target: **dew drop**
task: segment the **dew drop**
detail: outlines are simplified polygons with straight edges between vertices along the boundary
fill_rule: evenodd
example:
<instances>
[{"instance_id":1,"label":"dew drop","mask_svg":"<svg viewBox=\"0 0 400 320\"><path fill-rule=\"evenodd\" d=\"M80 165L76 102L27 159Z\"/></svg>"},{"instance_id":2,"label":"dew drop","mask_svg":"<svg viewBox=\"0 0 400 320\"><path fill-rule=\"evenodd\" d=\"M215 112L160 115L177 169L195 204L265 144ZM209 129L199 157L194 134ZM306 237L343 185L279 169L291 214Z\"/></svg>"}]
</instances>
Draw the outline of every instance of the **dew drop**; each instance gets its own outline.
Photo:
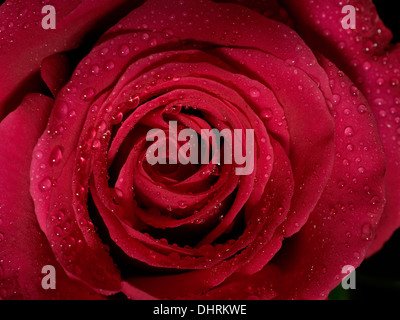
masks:
<instances>
[{"instance_id":1,"label":"dew drop","mask_svg":"<svg viewBox=\"0 0 400 320\"><path fill-rule=\"evenodd\" d=\"M359 104L357 111L358 109L358 112L362 114L366 112L367 108L365 105L361 104L360 106Z\"/></svg>"},{"instance_id":2,"label":"dew drop","mask_svg":"<svg viewBox=\"0 0 400 320\"><path fill-rule=\"evenodd\" d=\"M378 98L373 101L376 105L381 106L385 104L386 102L385 100L381 98Z\"/></svg>"},{"instance_id":3,"label":"dew drop","mask_svg":"<svg viewBox=\"0 0 400 320\"><path fill-rule=\"evenodd\" d=\"M39 151L36 151L34 155L36 159L42 159L43 157L43 152Z\"/></svg>"},{"instance_id":4,"label":"dew drop","mask_svg":"<svg viewBox=\"0 0 400 320\"><path fill-rule=\"evenodd\" d=\"M105 131L107 127L107 125L105 121L103 119L103 122L102 120L98 126L98 130L101 132Z\"/></svg>"},{"instance_id":5,"label":"dew drop","mask_svg":"<svg viewBox=\"0 0 400 320\"><path fill-rule=\"evenodd\" d=\"M87 89L83 90L81 97L81 99L86 101L87 100L88 100L94 96L95 92L93 88L85 88Z\"/></svg>"},{"instance_id":6,"label":"dew drop","mask_svg":"<svg viewBox=\"0 0 400 320\"><path fill-rule=\"evenodd\" d=\"M394 77L390 79L390 84L393 86L398 86L400 84L400 80L398 78Z\"/></svg>"},{"instance_id":7,"label":"dew drop","mask_svg":"<svg viewBox=\"0 0 400 320\"><path fill-rule=\"evenodd\" d=\"M109 51L110 50L106 47L105 47L100 50L100 54L103 56L107 54Z\"/></svg>"},{"instance_id":8,"label":"dew drop","mask_svg":"<svg viewBox=\"0 0 400 320\"><path fill-rule=\"evenodd\" d=\"M118 115L112 116L111 122L114 124L117 124L121 122L123 118L123 113L121 112L117 114Z\"/></svg>"},{"instance_id":9,"label":"dew drop","mask_svg":"<svg viewBox=\"0 0 400 320\"><path fill-rule=\"evenodd\" d=\"M268 120L272 119L273 114L271 109L267 108L261 110L260 117L264 120Z\"/></svg>"},{"instance_id":10,"label":"dew drop","mask_svg":"<svg viewBox=\"0 0 400 320\"><path fill-rule=\"evenodd\" d=\"M163 29L162 32L163 37L167 39L171 38L174 34L173 30L166 28L167 29Z\"/></svg>"},{"instance_id":11,"label":"dew drop","mask_svg":"<svg viewBox=\"0 0 400 320\"><path fill-rule=\"evenodd\" d=\"M124 44L119 47L118 52L119 56L123 57L128 55L130 51L129 47L126 45Z\"/></svg>"},{"instance_id":12,"label":"dew drop","mask_svg":"<svg viewBox=\"0 0 400 320\"><path fill-rule=\"evenodd\" d=\"M54 214L51 216L51 220L53 221L57 221L59 222L63 220L65 215L63 211L59 210L61 211L58 211Z\"/></svg>"},{"instance_id":13,"label":"dew drop","mask_svg":"<svg viewBox=\"0 0 400 320\"><path fill-rule=\"evenodd\" d=\"M342 180L341 179L338 183L338 187L339 189L343 189L345 186L345 182Z\"/></svg>"},{"instance_id":14,"label":"dew drop","mask_svg":"<svg viewBox=\"0 0 400 320\"><path fill-rule=\"evenodd\" d=\"M346 43L342 41L341 40L338 44L338 48L340 49L344 49L346 47Z\"/></svg>"},{"instance_id":15,"label":"dew drop","mask_svg":"<svg viewBox=\"0 0 400 320\"><path fill-rule=\"evenodd\" d=\"M333 103L336 105L340 103L341 97L339 95L335 94L333 96Z\"/></svg>"},{"instance_id":16,"label":"dew drop","mask_svg":"<svg viewBox=\"0 0 400 320\"><path fill-rule=\"evenodd\" d=\"M371 63L367 61L368 62L364 62L363 67L364 70L366 71L370 70L372 66Z\"/></svg>"},{"instance_id":17,"label":"dew drop","mask_svg":"<svg viewBox=\"0 0 400 320\"><path fill-rule=\"evenodd\" d=\"M354 96L360 95L359 94L359 90L356 86L352 85L350 88L350 94Z\"/></svg>"},{"instance_id":18,"label":"dew drop","mask_svg":"<svg viewBox=\"0 0 400 320\"><path fill-rule=\"evenodd\" d=\"M136 108L139 104L140 103L140 99L139 96L133 96L135 97L130 97L126 103L125 101L125 104L128 109L132 109Z\"/></svg>"},{"instance_id":19,"label":"dew drop","mask_svg":"<svg viewBox=\"0 0 400 320\"><path fill-rule=\"evenodd\" d=\"M348 151L353 151L354 149L354 145L352 144L348 144L346 148Z\"/></svg>"},{"instance_id":20,"label":"dew drop","mask_svg":"<svg viewBox=\"0 0 400 320\"><path fill-rule=\"evenodd\" d=\"M53 166L58 164L61 160L63 156L61 147L59 146L55 146L57 147L54 147L50 154L50 165Z\"/></svg>"},{"instance_id":21,"label":"dew drop","mask_svg":"<svg viewBox=\"0 0 400 320\"><path fill-rule=\"evenodd\" d=\"M250 96L254 98L258 98L260 96L260 92L257 88L253 87L251 88L250 89Z\"/></svg>"},{"instance_id":22,"label":"dew drop","mask_svg":"<svg viewBox=\"0 0 400 320\"><path fill-rule=\"evenodd\" d=\"M375 196L370 199L370 204L375 205L379 203L380 203L380 198L377 196Z\"/></svg>"},{"instance_id":23,"label":"dew drop","mask_svg":"<svg viewBox=\"0 0 400 320\"><path fill-rule=\"evenodd\" d=\"M52 185L52 180L51 182L50 178L44 178L44 179L40 181L39 185L39 189L42 191L46 191L50 189Z\"/></svg>"},{"instance_id":24,"label":"dew drop","mask_svg":"<svg viewBox=\"0 0 400 320\"><path fill-rule=\"evenodd\" d=\"M60 125L55 129L54 133L60 135L64 132L65 128L61 125Z\"/></svg>"},{"instance_id":25,"label":"dew drop","mask_svg":"<svg viewBox=\"0 0 400 320\"><path fill-rule=\"evenodd\" d=\"M70 118L72 118L76 116L76 111L75 110L71 110L68 115L69 115Z\"/></svg>"},{"instance_id":26,"label":"dew drop","mask_svg":"<svg viewBox=\"0 0 400 320\"><path fill-rule=\"evenodd\" d=\"M97 150L101 147L101 143L100 140L96 139L95 139L92 144L92 149Z\"/></svg>"},{"instance_id":27,"label":"dew drop","mask_svg":"<svg viewBox=\"0 0 400 320\"><path fill-rule=\"evenodd\" d=\"M350 137L354 135L354 132L352 127L349 127L345 128L344 132L346 136Z\"/></svg>"},{"instance_id":28,"label":"dew drop","mask_svg":"<svg viewBox=\"0 0 400 320\"><path fill-rule=\"evenodd\" d=\"M183 201L180 201L179 200L178 205L181 209L183 209L187 208L187 204Z\"/></svg>"},{"instance_id":29,"label":"dew drop","mask_svg":"<svg viewBox=\"0 0 400 320\"><path fill-rule=\"evenodd\" d=\"M372 239L372 234L373 230L371 225L370 223L366 223L362 226L361 231L361 239L365 241L368 241Z\"/></svg>"},{"instance_id":30,"label":"dew drop","mask_svg":"<svg viewBox=\"0 0 400 320\"><path fill-rule=\"evenodd\" d=\"M108 71L112 71L110 70L114 69L115 65L113 61L110 60L105 63L105 69Z\"/></svg>"},{"instance_id":31,"label":"dew drop","mask_svg":"<svg viewBox=\"0 0 400 320\"><path fill-rule=\"evenodd\" d=\"M91 71L92 74L98 74L100 70L100 69L99 65L96 64L92 66Z\"/></svg>"},{"instance_id":32,"label":"dew drop","mask_svg":"<svg viewBox=\"0 0 400 320\"><path fill-rule=\"evenodd\" d=\"M387 116L387 112L385 110L381 110L379 113L380 116L382 117L386 117Z\"/></svg>"},{"instance_id":33,"label":"dew drop","mask_svg":"<svg viewBox=\"0 0 400 320\"><path fill-rule=\"evenodd\" d=\"M151 39L150 39L148 43L150 47L155 47L157 44L157 39L153 38Z\"/></svg>"},{"instance_id":34,"label":"dew drop","mask_svg":"<svg viewBox=\"0 0 400 320\"><path fill-rule=\"evenodd\" d=\"M63 231L61 227L60 226L56 226L54 229L55 235L58 237L62 235Z\"/></svg>"}]
</instances>

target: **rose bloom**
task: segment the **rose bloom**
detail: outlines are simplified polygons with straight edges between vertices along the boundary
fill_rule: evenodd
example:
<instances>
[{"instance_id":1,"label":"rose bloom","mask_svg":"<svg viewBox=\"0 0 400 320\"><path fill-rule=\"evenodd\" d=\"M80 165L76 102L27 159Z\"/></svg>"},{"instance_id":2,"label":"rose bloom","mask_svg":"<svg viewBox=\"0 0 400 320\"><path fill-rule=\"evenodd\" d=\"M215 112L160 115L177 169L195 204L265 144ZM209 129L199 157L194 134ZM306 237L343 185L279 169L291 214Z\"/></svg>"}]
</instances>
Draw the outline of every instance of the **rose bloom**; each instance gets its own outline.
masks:
<instances>
[{"instance_id":1,"label":"rose bloom","mask_svg":"<svg viewBox=\"0 0 400 320\"><path fill-rule=\"evenodd\" d=\"M341 271L347 266L358 267L364 259L379 251L400 224L400 157L400 48L390 43L392 35L380 19L371 1L308 0L200 1L178 0L23 1L7 0L0 8L0 294L3 299L103 299L120 297L132 299L325 299L347 274ZM146 140L147 131L157 128L167 132L169 121L176 121L179 131L189 127L198 133L203 129L254 130L254 170L245 175L234 174L239 163L171 164L148 164L145 152L152 143ZM356 28L345 28L344 4L355 6ZM54 5L55 12L43 10L46 4Z\"/></svg>"}]
</instances>

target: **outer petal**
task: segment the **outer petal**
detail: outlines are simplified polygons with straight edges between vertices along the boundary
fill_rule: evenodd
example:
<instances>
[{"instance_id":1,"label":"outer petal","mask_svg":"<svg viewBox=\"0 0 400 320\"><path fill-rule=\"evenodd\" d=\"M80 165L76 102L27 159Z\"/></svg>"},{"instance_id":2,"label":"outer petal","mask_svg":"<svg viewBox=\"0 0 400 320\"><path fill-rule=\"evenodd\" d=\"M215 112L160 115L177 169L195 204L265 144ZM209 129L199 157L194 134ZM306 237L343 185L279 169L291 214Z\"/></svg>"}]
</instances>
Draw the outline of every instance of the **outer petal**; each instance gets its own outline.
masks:
<instances>
[{"instance_id":1,"label":"outer petal","mask_svg":"<svg viewBox=\"0 0 400 320\"><path fill-rule=\"evenodd\" d=\"M352 5L357 9L356 20L356 29L343 30L341 22L345 14L341 13L344 3L333 0L306 0L302 1L288 0L283 1L297 24L297 29L309 45L323 53L351 77L357 86L366 96L377 119L381 138L384 146L387 159L387 172L385 178L387 193L387 204L380 223L379 231L369 252L369 256L378 251L384 243L400 225L400 198L397 193L400 188L400 143L399 139L400 129L400 112L398 107L400 103L400 45L389 45L392 35L379 18L372 2L351 0L346 2L347 5Z\"/></svg>"},{"instance_id":2,"label":"outer petal","mask_svg":"<svg viewBox=\"0 0 400 320\"><path fill-rule=\"evenodd\" d=\"M33 203L29 191L29 174L33 148L46 125L49 111L54 103L51 99L41 95L28 95L23 101L19 108L1 122L0 127L0 253L0 297L8 299L86 299L95 298L100 299L101 297L73 280L69 279L55 260L46 238L40 229L35 216ZM51 265L55 267L56 273L56 290L44 290L41 285L41 281L44 276L41 272L44 265Z\"/></svg>"},{"instance_id":3,"label":"outer petal","mask_svg":"<svg viewBox=\"0 0 400 320\"><path fill-rule=\"evenodd\" d=\"M331 290L336 286L347 273L342 273L342 268L347 265L351 265L356 268L362 261L375 236L379 221L384 205L384 181L385 163L383 150L378 133L375 120L362 95L352 96L348 94L352 84L347 77L332 64L323 59L321 64L325 67L330 78L335 101L334 105L336 130L335 136L336 154L334 169L330 180L319 202L301 231L283 245L279 255L267 269L278 266L282 274L276 277L275 290L279 293L277 298L286 299L325 299Z\"/></svg>"},{"instance_id":4,"label":"outer petal","mask_svg":"<svg viewBox=\"0 0 400 320\"><path fill-rule=\"evenodd\" d=\"M0 119L17 106L24 93L32 92L40 89L39 68L42 60L55 53L70 50L77 47L82 41L89 31L96 28L105 31L104 26L111 25L119 19L125 12L138 6L143 1L107 0L96 1L92 0L79 1L57 0L50 2L56 8L56 29L50 29L46 30L42 28L42 19L46 15L42 13L43 1L26 1L10 0L1 5L0 16L0 67L2 71L0 77Z\"/></svg>"}]
</instances>

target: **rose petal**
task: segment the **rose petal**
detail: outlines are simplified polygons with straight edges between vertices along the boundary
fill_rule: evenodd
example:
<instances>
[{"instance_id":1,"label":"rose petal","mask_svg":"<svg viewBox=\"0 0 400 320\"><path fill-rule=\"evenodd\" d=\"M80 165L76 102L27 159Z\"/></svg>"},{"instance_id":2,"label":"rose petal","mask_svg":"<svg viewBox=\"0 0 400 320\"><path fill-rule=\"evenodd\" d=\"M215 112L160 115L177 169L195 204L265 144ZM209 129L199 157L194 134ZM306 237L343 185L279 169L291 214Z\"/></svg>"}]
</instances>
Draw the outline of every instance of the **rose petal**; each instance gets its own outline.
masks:
<instances>
[{"instance_id":1,"label":"rose petal","mask_svg":"<svg viewBox=\"0 0 400 320\"><path fill-rule=\"evenodd\" d=\"M41 76L50 90L54 97L56 97L61 88L65 85L69 78L72 72L71 68L70 63L67 56L63 54L54 54L44 59L41 64Z\"/></svg>"},{"instance_id":2,"label":"rose petal","mask_svg":"<svg viewBox=\"0 0 400 320\"><path fill-rule=\"evenodd\" d=\"M315 209L300 232L284 244L277 258L265 268L279 267L282 276L276 278L274 287L280 299L326 299L328 294L348 273L342 273L342 268L347 265L358 267L365 256L379 227L378 223L384 208L384 186L385 158L374 118L363 95L353 96L349 94L353 83L331 63L321 57L321 65L325 67L331 80L332 90L336 99L334 104L336 129L335 134L336 155L334 169L329 182ZM358 108L361 104L367 107L361 114Z\"/></svg>"},{"instance_id":3,"label":"rose petal","mask_svg":"<svg viewBox=\"0 0 400 320\"><path fill-rule=\"evenodd\" d=\"M35 216L33 203L29 191L29 175L33 148L46 125L49 112L53 104L52 99L37 94L32 94L25 97L20 106L3 120L0 125L1 142L0 147L0 234L0 297L7 299L101 299L102 297L79 283L69 278L55 259L46 238L40 229ZM40 285L45 274L42 274L42 268L46 265L51 265L55 267L56 277L56 290L46 290ZM43 157L41 153L35 153L34 157Z\"/></svg>"},{"instance_id":4,"label":"rose petal","mask_svg":"<svg viewBox=\"0 0 400 320\"><path fill-rule=\"evenodd\" d=\"M139 6L142 1L104 0L95 2L97 9L93 11L93 1L89 0L83 1L54 1L50 4L56 7L56 29L42 29L42 20L45 15L41 13L44 6L42 1L30 1L28 6L24 1L8 0L1 6L0 17L2 31L0 41L0 67L2 71L0 79L0 120L20 103L21 97L28 92L33 92L39 88L39 68L42 60L56 52L63 52L77 47L89 31L95 27L101 32L108 21L110 26L127 11Z\"/></svg>"},{"instance_id":5,"label":"rose petal","mask_svg":"<svg viewBox=\"0 0 400 320\"><path fill-rule=\"evenodd\" d=\"M308 0L299 1L289 0L283 0L286 6L297 24L297 29L310 46L325 54L328 58L339 66L353 81L366 97L377 119L381 138L384 146L387 159L387 171L385 177L387 202L374 243L370 248L368 255L371 255L378 251L400 225L400 199L397 194L400 187L400 161L399 131L400 115L397 107L400 103L400 45L389 45L392 35L390 30L386 28L377 13L373 1L349 1L346 5L353 5L356 9L356 29L343 30L341 22L345 15L341 12L344 4L331 0L327 1L323 0L314 1ZM358 94L355 88L353 94ZM308 18L312 15L313 19Z\"/></svg>"}]
</instances>

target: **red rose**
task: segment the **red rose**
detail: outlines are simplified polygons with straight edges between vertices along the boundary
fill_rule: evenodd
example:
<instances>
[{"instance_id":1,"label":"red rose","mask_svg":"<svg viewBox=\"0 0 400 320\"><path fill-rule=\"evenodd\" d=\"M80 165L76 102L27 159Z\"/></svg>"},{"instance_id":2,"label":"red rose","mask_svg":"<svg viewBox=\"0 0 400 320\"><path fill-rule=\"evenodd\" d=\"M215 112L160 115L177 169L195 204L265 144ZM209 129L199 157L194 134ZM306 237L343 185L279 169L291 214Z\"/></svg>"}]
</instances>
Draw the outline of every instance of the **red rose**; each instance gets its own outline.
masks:
<instances>
[{"instance_id":1,"label":"red rose","mask_svg":"<svg viewBox=\"0 0 400 320\"><path fill-rule=\"evenodd\" d=\"M101 299L121 292L131 299L324 299L343 278L342 268L347 265L358 267L364 258L377 252L400 224L399 203L399 106L400 102L399 47L389 44L391 33L381 22L370 1L350 1L356 12L357 24L354 29L343 26L342 3L334 0L226 1L149 0L145 2L105 0L75 2L53 1L56 17L55 29L43 29L42 2L8 1L1 6L0 47L0 113L3 119L0 124L0 296L7 299ZM254 145L244 138L230 146L225 136L220 155L231 146L233 152L251 150L255 162L245 174L238 174L245 164L237 160L202 163L152 164L147 156L150 148L149 132L166 134L171 142L170 125L177 123L176 135L190 128L193 136L200 136L201 130L223 130L235 138L242 132L254 132ZM46 291L42 282L44 266L52 266L57 275L56 289ZM178 148L184 159L187 151ZM174 146L182 147L183 139Z\"/></svg>"}]
</instances>

